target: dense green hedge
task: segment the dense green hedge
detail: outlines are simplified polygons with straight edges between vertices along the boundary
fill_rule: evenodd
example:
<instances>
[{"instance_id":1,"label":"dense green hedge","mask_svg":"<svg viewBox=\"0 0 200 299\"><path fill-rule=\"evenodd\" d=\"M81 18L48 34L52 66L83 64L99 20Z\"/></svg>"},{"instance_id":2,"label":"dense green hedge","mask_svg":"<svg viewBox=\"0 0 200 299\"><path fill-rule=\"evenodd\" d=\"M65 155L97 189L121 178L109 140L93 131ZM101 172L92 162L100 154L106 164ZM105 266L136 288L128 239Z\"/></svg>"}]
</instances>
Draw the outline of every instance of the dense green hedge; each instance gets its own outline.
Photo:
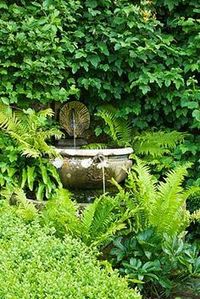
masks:
<instances>
[{"instance_id":1,"label":"dense green hedge","mask_svg":"<svg viewBox=\"0 0 200 299\"><path fill-rule=\"evenodd\" d=\"M11 208L0 201L0 298L10 299L11 298L21 298L26 299L33 298L38 299L49 298L67 298L82 299L86 298L99 299L140 299L141 297L133 290L128 289L127 282L123 279L119 278L117 272L101 269L93 251L80 242L68 236L62 241L54 236L52 231L39 225L37 221L30 224L26 224L15 214L15 208Z\"/></svg>"},{"instance_id":2,"label":"dense green hedge","mask_svg":"<svg viewBox=\"0 0 200 299\"><path fill-rule=\"evenodd\" d=\"M111 102L120 107L120 115L125 117L130 116L135 127L146 128L150 125L174 127L185 130L199 128L200 119L199 102L200 90L198 82L199 78L198 71L200 65L199 54L199 35L200 23L197 18L200 7L198 1L180 0L141 1L135 2L124 0L113 1L109 0L97 1L93 0L81 1L75 0L65 1L57 0L19 1L0 1L0 27L1 63L0 72L2 79L0 90L1 100L5 103L17 103L22 106L28 106L38 101L45 104L55 100L62 102L75 97L79 98L93 109L105 102Z\"/></svg>"}]
</instances>

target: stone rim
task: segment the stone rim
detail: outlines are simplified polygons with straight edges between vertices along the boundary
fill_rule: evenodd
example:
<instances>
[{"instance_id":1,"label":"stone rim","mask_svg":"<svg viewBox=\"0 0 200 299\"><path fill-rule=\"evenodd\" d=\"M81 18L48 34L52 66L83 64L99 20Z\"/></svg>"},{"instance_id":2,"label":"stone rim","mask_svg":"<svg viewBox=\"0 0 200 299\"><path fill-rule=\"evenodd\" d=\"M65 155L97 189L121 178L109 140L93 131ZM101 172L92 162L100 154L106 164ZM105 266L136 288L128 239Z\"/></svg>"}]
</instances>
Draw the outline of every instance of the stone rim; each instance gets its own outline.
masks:
<instances>
[{"instance_id":1,"label":"stone rim","mask_svg":"<svg viewBox=\"0 0 200 299\"><path fill-rule=\"evenodd\" d=\"M133 153L133 149L130 147L126 147L128 148L122 148L104 149L71 149L59 148L55 148L56 152L62 155L62 156L79 157L93 157L98 155L109 156L125 156L129 155Z\"/></svg>"}]
</instances>

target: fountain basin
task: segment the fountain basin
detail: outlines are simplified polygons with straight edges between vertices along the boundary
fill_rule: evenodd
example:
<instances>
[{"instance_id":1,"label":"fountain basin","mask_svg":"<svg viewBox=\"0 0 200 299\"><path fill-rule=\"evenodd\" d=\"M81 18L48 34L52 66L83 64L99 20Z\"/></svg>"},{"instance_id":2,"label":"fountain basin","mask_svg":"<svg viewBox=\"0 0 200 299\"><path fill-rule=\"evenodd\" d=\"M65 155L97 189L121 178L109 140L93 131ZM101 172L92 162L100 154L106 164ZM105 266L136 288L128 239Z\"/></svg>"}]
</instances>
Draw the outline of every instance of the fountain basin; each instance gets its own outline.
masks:
<instances>
[{"instance_id":1,"label":"fountain basin","mask_svg":"<svg viewBox=\"0 0 200 299\"><path fill-rule=\"evenodd\" d=\"M102 188L103 174L102 168L104 168L105 176L106 186L110 184L110 180L113 178L119 183L123 181L127 175L127 171L132 167L132 162L129 158L129 155L133 152L132 148L103 149L72 149L56 148L57 153L59 153L62 157L63 161L62 165L59 169L61 180L64 186L65 187L75 189L87 189Z\"/></svg>"}]
</instances>

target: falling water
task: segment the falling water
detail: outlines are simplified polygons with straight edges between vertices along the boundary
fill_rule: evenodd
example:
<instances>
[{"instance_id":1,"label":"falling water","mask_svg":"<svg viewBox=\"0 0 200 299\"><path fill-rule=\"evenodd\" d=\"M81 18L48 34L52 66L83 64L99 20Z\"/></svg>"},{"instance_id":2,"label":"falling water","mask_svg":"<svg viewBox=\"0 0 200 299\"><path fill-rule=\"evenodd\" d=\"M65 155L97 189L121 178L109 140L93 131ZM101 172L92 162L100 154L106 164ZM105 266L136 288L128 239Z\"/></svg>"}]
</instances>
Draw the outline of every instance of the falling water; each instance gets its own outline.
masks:
<instances>
[{"instance_id":1,"label":"falling water","mask_svg":"<svg viewBox=\"0 0 200 299\"><path fill-rule=\"evenodd\" d=\"M96 161L96 158L98 162L97 167L97 168L102 169L102 178L103 194L106 192L105 174L105 171L106 163L104 155L100 154L96 156L95 159Z\"/></svg>"},{"instance_id":2,"label":"falling water","mask_svg":"<svg viewBox=\"0 0 200 299\"><path fill-rule=\"evenodd\" d=\"M76 124L75 115L75 111L76 110L72 109L72 123L73 133L74 145L74 149L76 149Z\"/></svg>"},{"instance_id":3,"label":"falling water","mask_svg":"<svg viewBox=\"0 0 200 299\"><path fill-rule=\"evenodd\" d=\"M103 183L103 194L105 194L106 190L105 186L106 188L105 183L105 168L106 167L102 166L102 175L103 181L102 179Z\"/></svg>"}]
</instances>

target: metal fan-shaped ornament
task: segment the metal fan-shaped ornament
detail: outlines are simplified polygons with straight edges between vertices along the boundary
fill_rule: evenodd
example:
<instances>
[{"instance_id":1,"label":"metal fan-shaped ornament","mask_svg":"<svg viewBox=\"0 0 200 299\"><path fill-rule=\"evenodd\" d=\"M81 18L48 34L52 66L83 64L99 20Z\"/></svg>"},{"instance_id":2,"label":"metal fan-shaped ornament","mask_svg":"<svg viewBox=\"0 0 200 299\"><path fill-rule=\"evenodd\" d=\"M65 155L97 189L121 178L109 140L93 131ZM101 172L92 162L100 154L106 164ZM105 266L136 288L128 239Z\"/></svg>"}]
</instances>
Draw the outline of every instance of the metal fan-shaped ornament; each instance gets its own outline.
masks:
<instances>
[{"instance_id":1,"label":"metal fan-shaped ornament","mask_svg":"<svg viewBox=\"0 0 200 299\"><path fill-rule=\"evenodd\" d=\"M86 106L82 103L78 101L73 101L66 104L61 108L59 116L60 123L61 125L70 136L79 137L82 135L85 130L89 128L90 122L90 115L88 110Z\"/></svg>"}]
</instances>

